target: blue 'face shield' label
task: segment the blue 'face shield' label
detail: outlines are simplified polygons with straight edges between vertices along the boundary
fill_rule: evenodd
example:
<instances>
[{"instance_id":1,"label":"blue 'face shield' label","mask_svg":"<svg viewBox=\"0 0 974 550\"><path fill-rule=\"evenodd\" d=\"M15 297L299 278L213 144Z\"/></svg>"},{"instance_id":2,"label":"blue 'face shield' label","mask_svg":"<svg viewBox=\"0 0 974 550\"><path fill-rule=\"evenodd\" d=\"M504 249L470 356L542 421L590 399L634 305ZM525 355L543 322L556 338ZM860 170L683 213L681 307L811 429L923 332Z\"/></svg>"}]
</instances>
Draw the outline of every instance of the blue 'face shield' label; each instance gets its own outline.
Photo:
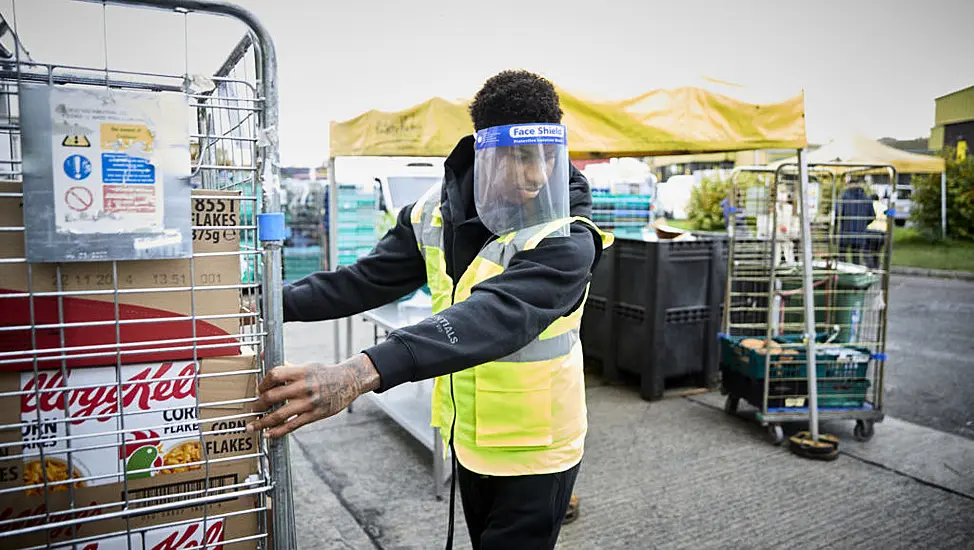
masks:
<instances>
[{"instance_id":1,"label":"blue 'face shield' label","mask_svg":"<svg viewBox=\"0 0 974 550\"><path fill-rule=\"evenodd\" d=\"M479 150L487 148L537 144L544 144L567 145L567 131L565 125L540 123L538 124L520 124L492 127L475 132L475 149Z\"/></svg>"}]
</instances>

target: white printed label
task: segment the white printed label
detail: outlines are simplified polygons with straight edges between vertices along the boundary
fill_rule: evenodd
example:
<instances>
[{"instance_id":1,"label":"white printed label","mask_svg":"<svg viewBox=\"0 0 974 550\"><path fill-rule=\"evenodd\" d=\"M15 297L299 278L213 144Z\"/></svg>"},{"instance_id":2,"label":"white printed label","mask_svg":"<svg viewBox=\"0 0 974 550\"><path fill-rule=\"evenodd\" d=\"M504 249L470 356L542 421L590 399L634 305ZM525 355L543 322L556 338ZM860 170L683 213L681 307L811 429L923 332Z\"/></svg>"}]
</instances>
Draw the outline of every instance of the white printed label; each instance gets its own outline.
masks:
<instances>
[{"instance_id":1,"label":"white printed label","mask_svg":"<svg viewBox=\"0 0 974 550\"><path fill-rule=\"evenodd\" d=\"M58 233L161 232L164 222L164 177L167 172L180 177L183 170L175 163L174 149L188 150L188 134L184 123L188 107L183 95L98 89L79 89L56 87L50 93L51 136L56 226ZM188 172L188 154L185 167Z\"/></svg>"}]
</instances>

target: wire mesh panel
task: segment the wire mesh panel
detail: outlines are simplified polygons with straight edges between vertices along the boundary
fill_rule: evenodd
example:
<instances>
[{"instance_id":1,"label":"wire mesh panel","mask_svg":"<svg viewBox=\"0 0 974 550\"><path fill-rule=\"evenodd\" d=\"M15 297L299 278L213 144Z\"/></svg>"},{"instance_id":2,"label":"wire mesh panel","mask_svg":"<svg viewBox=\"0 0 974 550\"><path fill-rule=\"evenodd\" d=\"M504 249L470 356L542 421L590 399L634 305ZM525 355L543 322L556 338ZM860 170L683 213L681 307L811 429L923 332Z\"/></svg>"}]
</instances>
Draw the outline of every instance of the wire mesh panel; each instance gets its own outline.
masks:
<instances>
[{"instance_id":1,"label":"wire mesh panel","mask_svg":"<svg viewBox=\"0 0 974 550\"><path fill-rule=\"evenodd\" d=\"M142 72L112 68L108 51L104 67L63 66L57 59L33 60L22 45L35 37L17 35L14 13L3 13L0 68L0 353L0 543L3 548L267 548L273 452L263 440L245 432L265 356L280 358L280 323L267 317L257 293L268 273L280 270L280 255L269 255L258 238L258 219L267 203L268 166L276 160L277 139L268 113L266 49L273 46L245 35L222 65L203 75L184 73ZM25 160L22 119L21 92L28 85L90 90L107 101L128 91L181 97L189 106L185 185L192 187L190 200L180 206L192 220L192 256L184 259L42 263L28 263L24 220L39 214L23 207L39 167ZM113 155L151 151L154 135L150 125L144 135L116 123L114 138L106 139L111 114L87 112L93 122L79 130L48 136L86 159L109 153ZM183 9L176 14L150 13L183 18L187 42L190 28L205 28L212 16ZM107 185L105 162L80 180L79 186ZM109 10L132 11L133 7L98 5L108 34ZM130 161L120 185L141 184ZM209 7L206 2L173 2L200 11ZM138 170L158 169L140 156ZM190 55L188 44L173 55Z\"/></svg>"},{"instance_id":2,"label":"wire mesh panel","mask_svg":"<svg viewBox=\"0 0 974 550\"><path fill-rule=\"evenodd\" d=\"M809 412L808 362L806 336L804 251L801 236L801 215L808 215L811 231L811 272L816 349L815 360L818 406L822 416L866 418L881 417L890 234L885 222L886 209L868 190L854 184L854 174L876 167L840 167L812 166L808 205L801 206L798 176L793 168L737 173L730 190L731 216L728 290L725 299L724 332L722 336L721 369L724 386L733 398L744 398L760 409L764 420L806 419Z\"/></svg>"}]
</instances>

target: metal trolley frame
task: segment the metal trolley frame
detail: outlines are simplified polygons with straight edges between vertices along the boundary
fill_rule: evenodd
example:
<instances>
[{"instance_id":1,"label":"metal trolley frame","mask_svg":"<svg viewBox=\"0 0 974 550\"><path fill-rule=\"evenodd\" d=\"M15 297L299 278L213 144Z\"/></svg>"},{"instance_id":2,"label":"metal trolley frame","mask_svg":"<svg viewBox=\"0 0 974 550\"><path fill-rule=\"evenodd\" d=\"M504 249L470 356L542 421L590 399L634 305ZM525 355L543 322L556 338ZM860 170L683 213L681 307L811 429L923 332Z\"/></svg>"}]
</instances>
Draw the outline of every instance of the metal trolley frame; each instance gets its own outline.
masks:
<instances>
[{"instance_id":1,"label":"metal trolley frame","mask_svg":"<svg viewBox=\"0 0 974 550\"><path fill-rule=\"evenodd\" d=\"M726 413L735 414L742 398L758 408L757 420L767 428L774 444L784 441L783 422L810 421L817 433L818 418L856 420L854 436L863 442L873 436L873 423L883 421L883 375L886 359L886 339L893 205L889 201L880 209L887 217L885 232L864 229L878 217L863 214L864 207L874 208L871 196L853 201L839 191L852 177L869 172L887 172L895 188L896 172L892 166L833 162L806 165L802 154L798 163L786 163L776 167L741 167L733 173L729 193L728 274L723 315L721 370ZM831 191L825 197L807 192L809 175L818 176L820 187Z\"/></svg>"},{"instance_id":2,"label":"metal trolley frame","mask_svg":"<svg viewBox=\"0 0 974 550\"><path fill-rule=\"evenodd\" d=\"M139 353L179 350L194 364L190 375L169 373L151 382L170 389L190 381L196 397L202 384L218 385L233 376L249 376L252 383L271 367L284 363L281 252L284 236L279 183L277 69L275 47L266 29L250 12L228 2L196 0L81 0L101 7L106 35L105 67L68 66L34 61L23 46L33 38L17 36L16 0L12 19L0 23L0 33L13 38L13 46L0 48L0 131L6 150L0 163L0 184L23 184L18 95L22 83L185 94L197 124L191 131L193 200L229 201L238 216L232 224L193 223L194 238L212 234L240 241L235 251L195 252L186 262L189 275L153 277L153 284L134 289L121 278L126 262L102 262L107 274L96 282L71 280L71 264L31 264L24 258L0 254L0 263L26 270L27 291L0 294L0 312L19 299L29 304L29 323L21 325L0 324L0 339L30 338L29 350L0 351L0 373L26 357L31 366L21 377L61 376L60 386L0 392L0 402L59 400L68 418L79 392L103 392L115 398L97 419L106 423L103 433L73 433L71 420L57 420L59 433L29 453L19 436L43 429L41 411L0 427L0 433L21 433L0 440L2 461L39 458L40 480L36 484L0 487L0 501L14 503L27 489L43 496L44 505L14 517L0 518L0 546L9 547L30 539L29 548L93 548L106 541L128 548L149 548L146 532L202 523L203 538L186 544L207 548L227 547L290 548L296 547L287 438L268 441L243 433L255 397L227 396L205 403L200 397L188 417L169 425L198 436L197 457L180 465L197 474L199 483L133 493L129 474L87 475L78 468L76 454L101 448L126 449L138 412L127 412L122 399L139 387L123 374ZM113 69L110 65L108 11L153 10L146 17L183 18L186 74ZM244 36L214 74L189 75L189 20L211 22L216 15L232 19L245 26ZM120 303L129 296L159 294L189 303L189 316L134 319L120 316ZM254 357L250 367L216 374L201 373L200 362L229 341ZM132 343L124 341L119 334L137 324L181 322L193 327L188 337ZM107 300L114 309L114 320L88 323L65 319L65 301L85 297ZM253 437L253 450L213 459L205 442L220 436ZM115 332L114 344L84 345L64 338L73 330L97 324ZM256 529L236 538L212 538L207 527L249 515ZM113 383L74 384L72 376L90 367L73 368L79 358L115 374ZM242 277L230 281L225 272L201 273L203 262L223 258L239 264ZM114 499L94 504L76 496L86 486L113 483ZM202 299L220 294L233 297L228 312L205 315L198 311ZM199 321L231 321L237 329L223 336L197 334ZM248 476L219 477L220 468L246 461L255 468ZM53 269L54 291L40 291L34 287L35 274L41 269ZM55 300L57 323L42 320L34 314L41 300ZM153 513L164 519L191 508L197 516L147 525L139 519ZM124 530L113 533L92 532L91 524L105 520L123 522ZM136 478L181 471L153 462ZM58 347L37 347L40 332L60 334ZM25 228L0 222L0 235L23 234ZM234 499L248 503L224 513L214 507ZM23 192L1 192L0 200L23 200ZM67 477L58 480L51 469L60 459ZM45 456L45 446L60 445L58 457ZM169 52L182 58L184 50Z\"/></svg>"}]
</instances>

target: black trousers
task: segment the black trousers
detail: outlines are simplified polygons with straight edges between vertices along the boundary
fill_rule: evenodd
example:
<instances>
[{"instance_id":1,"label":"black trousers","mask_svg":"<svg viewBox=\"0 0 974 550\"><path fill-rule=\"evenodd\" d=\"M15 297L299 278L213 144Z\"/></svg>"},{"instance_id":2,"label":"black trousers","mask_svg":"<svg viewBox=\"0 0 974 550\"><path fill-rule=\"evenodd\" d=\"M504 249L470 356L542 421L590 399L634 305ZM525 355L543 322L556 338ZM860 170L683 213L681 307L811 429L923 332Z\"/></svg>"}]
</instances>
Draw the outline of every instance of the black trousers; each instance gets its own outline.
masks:
<instances>
[{"instance_id":1,"label":"black trousers","mask_svg":"<svg viewBox=\"0 0 974 550\"><path fill-rule=\"evenodd\" d=\"M561 473L523 476L485 476L470 471L457 463L457 478L465 518L474 550L554 549L572 493L580 464Z\"/></svg>"},{"instance_id":2,"label":"black trousers","mask_svg":"<svg viewBox=\"0 0 974 550\"><path fill-rule=\"evenodd\" d=\"M855 264L864 266L875 269L879 267L884 235L878 232L870 232L870 235L860 243L852 244L847 243L840 245L840 251L839 260L847 260L846 253L851 256L850 261Z\"/></svg>"}]
</instances>

